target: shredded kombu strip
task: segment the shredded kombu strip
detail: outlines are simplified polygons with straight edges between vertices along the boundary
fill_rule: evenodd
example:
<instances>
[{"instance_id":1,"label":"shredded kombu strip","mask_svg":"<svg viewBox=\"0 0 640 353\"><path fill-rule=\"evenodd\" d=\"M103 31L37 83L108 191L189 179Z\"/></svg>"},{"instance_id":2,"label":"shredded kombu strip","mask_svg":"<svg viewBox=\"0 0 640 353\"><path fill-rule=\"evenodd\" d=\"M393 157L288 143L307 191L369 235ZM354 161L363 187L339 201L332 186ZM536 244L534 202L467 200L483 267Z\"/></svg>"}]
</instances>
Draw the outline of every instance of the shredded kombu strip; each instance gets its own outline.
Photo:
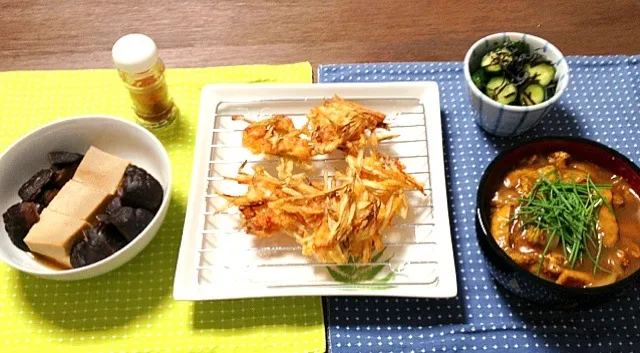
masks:
<instances>
[{"instance_id":1,"label":"shredded kombu strip","mask_svg":"<svg viewBox=\"0 0 640 353\"><path fill-rule=\"evenodd\" d=\"M545 56L536 51L531 52L530 47L527 43L520 41L514 41L508 40L504 44L493 50L498 50L502 48L506 48L511 52L512 60L502 60L501 65L506 78L514 84L519 89L533 82L526 67L527 65L534 66L544 63L554 65ZM547 91L547 97L552 97L555 93L556 83L552 82L546 87Z\"/></svg>"}]
</instances>

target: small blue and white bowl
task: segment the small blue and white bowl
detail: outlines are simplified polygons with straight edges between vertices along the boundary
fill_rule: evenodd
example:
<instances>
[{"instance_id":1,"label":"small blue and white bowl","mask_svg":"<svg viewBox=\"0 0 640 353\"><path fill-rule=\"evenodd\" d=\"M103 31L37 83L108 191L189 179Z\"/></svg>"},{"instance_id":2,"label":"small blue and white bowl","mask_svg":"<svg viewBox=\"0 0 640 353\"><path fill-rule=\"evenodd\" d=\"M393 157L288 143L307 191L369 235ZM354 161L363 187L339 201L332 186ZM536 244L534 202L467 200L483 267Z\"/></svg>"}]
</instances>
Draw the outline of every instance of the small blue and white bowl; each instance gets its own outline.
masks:
<instances>
[{"instance_id":1,"label":"small blue and white bowl","mask_svg":"<svg viewBox=\"0 0 640 353\"><path fill-rule=\"evenodd\" d=\"M534 127L550 110L553 105L565 91L569 82L569 67L563 55L554 45L543 39L532 35L515 32L504 32L489 35L475 42L465 55L464 64L464 73L467 89L474 112L476 122L486 131L494 135L507 137L520 135ZM539 104L531 106L514 106L501 104L493 100L476 87L471 78L472 73L479 68L482 57L488 52L508 40L515 41L522 41L528 43L532 51L538 51L549 59L555 65L557 86L554 96Z\"/></svg>"}]
</instances>

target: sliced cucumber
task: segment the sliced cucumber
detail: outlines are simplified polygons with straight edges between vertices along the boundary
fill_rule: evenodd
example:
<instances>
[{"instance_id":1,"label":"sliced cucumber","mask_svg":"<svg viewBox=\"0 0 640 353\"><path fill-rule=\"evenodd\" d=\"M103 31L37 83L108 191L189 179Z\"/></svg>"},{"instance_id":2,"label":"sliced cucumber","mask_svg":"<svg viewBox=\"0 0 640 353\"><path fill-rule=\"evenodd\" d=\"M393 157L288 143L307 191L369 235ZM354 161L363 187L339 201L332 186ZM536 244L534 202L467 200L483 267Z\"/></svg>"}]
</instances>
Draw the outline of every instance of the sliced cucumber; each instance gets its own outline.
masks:
<instances>
[{"instance_id":1,"label":"sliced cucumber","mask_svg":"<svg viewBox=\"0 0 640 353\"><path fill-rule=\"evenodd\" d=\"M534 66L527 65L526 69L527 69L530 78L534 80L541 85L545 87L554 79L556 73L556 69L553 65L545 63L541 63Z\"/></svg>"},{"instance_id":2,"label":"sliced cucumber","mask_svg":"<svg viewBox=\"0 0 640 353\"><path fill-rule=\"evenodd\" d=\"M521 92L519 96L520 103L524 106L528 106L543 103L546 99L546 89L542 85L538 84L530 84L524 88Z\"/></svg>"},{"instance_id":3,"label":"sliced cucumber","mask_svg":"<svg viewBox=\"0 0 640 353\"><path fill-rule=\"evenodd\" d=\"M482 90L485 86L487 79L486 75L483 69L478 69L478 70L474 72L472 76L472 80L477 87Z\"/></svg>"},{"instance_id":4,"label":"sliced cucumber","mask_svg":"<svg viewBox=\"0 0 640 353\"><path fill-rule=\"evenodd\" d=\"M491 51L484 56L481 61L481 67L488 73L492 74L496 74L502 71L503 66L513 61L513 57L511 51L505 48L500 48Z\"/></svg>"},{"instance_id":5,"label":"sliced cucumber","mask_svg":"<svg viewBox=\"0 0 640 353\"><path fill-rule=\"evenodd\" d=\"M517 97L518 93L516 86L504 77L500 75L499 77L495 77L488 81L486 88L486 93L489 97L498 102L504 104L509 104L513 102Z\"/></svg>"}]
</instances>

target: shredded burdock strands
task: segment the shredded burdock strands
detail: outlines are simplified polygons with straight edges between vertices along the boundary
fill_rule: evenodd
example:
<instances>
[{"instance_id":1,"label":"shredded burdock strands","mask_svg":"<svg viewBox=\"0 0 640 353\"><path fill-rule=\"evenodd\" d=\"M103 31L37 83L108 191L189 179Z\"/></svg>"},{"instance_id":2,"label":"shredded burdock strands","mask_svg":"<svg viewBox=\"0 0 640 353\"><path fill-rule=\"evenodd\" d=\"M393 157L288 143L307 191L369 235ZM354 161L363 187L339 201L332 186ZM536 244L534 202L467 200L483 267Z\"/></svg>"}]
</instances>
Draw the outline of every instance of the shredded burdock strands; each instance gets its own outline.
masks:
<instances>
[{"instance_id":1,"label":"shredded burdock strands","mask_svg":"<svg viewBox=\"0 0 640 353\"><path fill-rule=\"evenodd\" d=\"M378 143L396 136L378 136L373 130L388 127L383 122L384 114L368 110L358 105L335 97L312 111L308 116L310 122L300 130L293 128L288 117L278 116L259 122L253 122L244 132L242 144L253 152L281 156L277 176L270 175L261 165L255 166L252 173L245 171L245 163L241 167L237 176L227 178L248 186L247 194L239 196L221 194L231 205L238 208L244 219L243 227L247 233L260 237L266 237L281 233L291 235L300 245L305 256L316 256L320 262L344 264L355 258L368 263L373 253L383 249L382 233L392 226L396 215L406 219L409 209L406 192L413 189L423 192L423 185L405 172L405 167L399 160L378 151ZM304 173L293 173L295 163L308 163L311 156L329 153L337 150L343 151L346 164L344 169L334 171L332 176L324 169L322 180L313 181Z\"/></svg>"}]
</instances>

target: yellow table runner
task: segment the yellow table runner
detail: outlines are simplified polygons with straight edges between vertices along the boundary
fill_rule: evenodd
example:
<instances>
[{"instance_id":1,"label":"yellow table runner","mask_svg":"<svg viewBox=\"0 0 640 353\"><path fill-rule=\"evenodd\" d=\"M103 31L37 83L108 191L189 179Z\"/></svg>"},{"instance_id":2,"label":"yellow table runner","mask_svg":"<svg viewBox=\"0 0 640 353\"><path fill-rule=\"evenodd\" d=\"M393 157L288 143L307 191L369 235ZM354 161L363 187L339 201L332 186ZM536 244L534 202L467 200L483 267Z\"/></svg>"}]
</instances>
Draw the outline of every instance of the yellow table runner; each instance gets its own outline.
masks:
<instances>
[{"instance_id":1,"label":"yellow table runner","mask_svg":"<svg viewBox=\"0 0 640 353\"><path fill-rule=\"evenodd\" d=\"M168 149L173 167L173 197L168 216L159 234L142 253L118 270L94 279L75 282L57 282L40 279L19 272L4 264L0 264L0 352L62 352L66 353L117 352L325 352L325 341L321 302L319 298L282 298L205 302L175 302L172 297L172 285L187 201L201 86L213 83L288 82L312 83L312 70L308 63L278 66L248 66L193 69L169 69L167 76L170 91L181 111L180 123L177 128L158 135ZM0 151L18 138L42 124L70 116L98 114L107 114L133 119L129 98L114 70L0 72ZM45 154L47 146L39 146Z\"/></svg>"}]
</instances>

